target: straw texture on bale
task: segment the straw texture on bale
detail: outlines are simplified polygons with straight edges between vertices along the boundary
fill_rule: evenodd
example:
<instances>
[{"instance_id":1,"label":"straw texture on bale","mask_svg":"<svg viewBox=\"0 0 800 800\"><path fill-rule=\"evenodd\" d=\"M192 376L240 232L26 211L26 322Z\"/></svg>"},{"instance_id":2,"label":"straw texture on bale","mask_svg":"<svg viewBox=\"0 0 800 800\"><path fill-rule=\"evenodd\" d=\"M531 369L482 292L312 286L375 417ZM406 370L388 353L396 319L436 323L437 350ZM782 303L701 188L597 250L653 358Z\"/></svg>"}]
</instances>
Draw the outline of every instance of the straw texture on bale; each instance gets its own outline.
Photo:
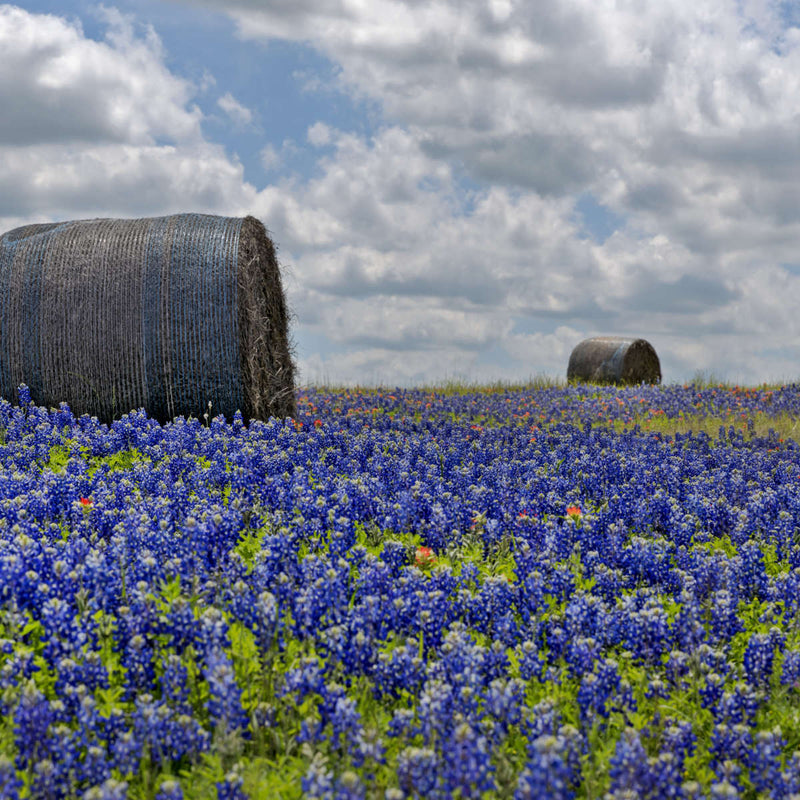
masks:
<instances>
[{"instance_id":1,"label":"straw texture on bale","mask_svg":"<svg viewBox=\"0 0 800 800\"><path fill-rule=\"evenodd\" d=\"M179 415L201 417L212 403L211 416L223 413L229 422L238 409L246 420L294 414L294 368L289 346L286 306L275 249L263 224L252 216L241 218L188 213L140 219L96 219L27 225L0 235L0 396L16 403L18 385L27 383L34 403L55 408L64 400L76 415L88 413L107 423L140 406L163 424Z\"/></svg>"},{"instance_id":2,"label":"straw texture on bale","mask_svg":"<svg viewBox=\"0 0 800 800\"><path fill-rule=\"evenodd\" d=\"M658 356L650 343L643 339L612 336L590 338L581 342L573 349L568 363L567 380L574 381L621 384L660 383L662 375Z\"/></svg>"}]
</instances>

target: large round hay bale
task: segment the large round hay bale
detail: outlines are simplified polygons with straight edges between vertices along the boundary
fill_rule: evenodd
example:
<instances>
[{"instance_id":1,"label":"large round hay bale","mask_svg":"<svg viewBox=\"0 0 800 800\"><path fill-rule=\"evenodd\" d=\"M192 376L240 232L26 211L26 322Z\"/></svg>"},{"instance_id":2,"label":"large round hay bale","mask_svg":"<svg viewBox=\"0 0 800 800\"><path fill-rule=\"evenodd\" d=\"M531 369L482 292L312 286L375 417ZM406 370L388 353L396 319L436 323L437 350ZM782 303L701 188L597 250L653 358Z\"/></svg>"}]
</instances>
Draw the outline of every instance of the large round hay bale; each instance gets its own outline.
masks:
<instances>
[{"instance_id":1,"label":"large round hay bale","mask_svg":"<svg viewBox=\"0 0 800 800\"><path fill-rule=\"evenodd\" d=\"M658 356L650 343L643 339L612 336L602 336L584 340L573 349L568 363L567 380L574 381L622 384L657 383L661 381L661 370Z\"/></svg>"},{"instance_id":2,"label":"large round hay bale","mask_svg":"<svg viewBox=\"0 0 800 800\"><path fill-rule=\"evenodd\" d=\"M65 400L76 415L88 413L108 422L140 406L162 423L179 415L200 417L212 402L211 416L223 413L229 421L238 408L246 420L291 415L294 411L294 368L288 341L286 306L275 249L263 224L252 216L238 218L188 213L139 219L94 219L27 225L0 236L0 396L16 403L18 385L26 383L36 404L54 407Z\"/></svg>"}]
</instances>

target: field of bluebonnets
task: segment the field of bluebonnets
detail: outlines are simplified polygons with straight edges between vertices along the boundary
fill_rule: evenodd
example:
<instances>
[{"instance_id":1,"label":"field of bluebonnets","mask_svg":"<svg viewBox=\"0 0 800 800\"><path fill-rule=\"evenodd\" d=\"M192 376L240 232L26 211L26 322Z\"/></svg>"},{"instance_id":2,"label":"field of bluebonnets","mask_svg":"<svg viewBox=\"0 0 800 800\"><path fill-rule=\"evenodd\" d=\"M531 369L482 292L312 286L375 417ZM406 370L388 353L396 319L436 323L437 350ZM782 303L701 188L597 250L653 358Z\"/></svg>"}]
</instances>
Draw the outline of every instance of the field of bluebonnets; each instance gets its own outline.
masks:
<instances>
[{"instance_id":1,"label":"field of bluebonnets","mask_svg":"<svg viewBox=\"0 0 800 800\"><path fill-rule=\"evenodd\" d=\"M103 428L89 417L35 407L22 386L18 406L0 400L0 792L3 798L508 798L800 798L800 449L792 437L800 412L800 386L747 389L697 385L659 387L536 386L490 391L301 390L297 418L244 425L241 419L180 420L162 427L139 411Z\"/></svg>"}]
</instances>

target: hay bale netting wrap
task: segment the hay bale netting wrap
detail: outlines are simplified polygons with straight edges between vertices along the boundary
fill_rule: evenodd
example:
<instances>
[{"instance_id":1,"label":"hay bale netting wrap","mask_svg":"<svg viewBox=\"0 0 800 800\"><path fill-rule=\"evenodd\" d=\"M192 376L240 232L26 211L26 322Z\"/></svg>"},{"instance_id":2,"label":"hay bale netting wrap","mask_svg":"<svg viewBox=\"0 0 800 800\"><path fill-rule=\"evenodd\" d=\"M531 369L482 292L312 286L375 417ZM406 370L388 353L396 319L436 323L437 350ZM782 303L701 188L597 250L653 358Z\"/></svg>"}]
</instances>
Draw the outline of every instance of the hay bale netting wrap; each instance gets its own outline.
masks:
<instances>
[{"instance_id":1,"label":"hay bale netting wrap","mask_svg":"<svg viewBox=\"0 0 800 800\"><path fill-rule=\"evenodd\" d=\"M36 404L53 407L66 400L74 414L90 413L106 423L140 406L163 424L179 415L202 417L211 401L211 415L224 414L229 422L238 408L245 420L294 415L294 368L289 347L286 305L275 250L263 224L252 216L241 218L188 213L139 219L96 219L27 225L0 236L0 396L16 403L18 385L26 383Z\"/></svg>"},{"instance_id":2,"label":"hay bale netting wrap","mask_svg":"<svg viewBox=\"0 0 800 800\"><path fill-rule=\"evenodd\" d=\"M662 375L658 356L650 343L643 339L612 336L589 338L581 342L573 349L568 363L567 379L588 382L623 384L660 383Z\"/></svg>"}]
</instances>

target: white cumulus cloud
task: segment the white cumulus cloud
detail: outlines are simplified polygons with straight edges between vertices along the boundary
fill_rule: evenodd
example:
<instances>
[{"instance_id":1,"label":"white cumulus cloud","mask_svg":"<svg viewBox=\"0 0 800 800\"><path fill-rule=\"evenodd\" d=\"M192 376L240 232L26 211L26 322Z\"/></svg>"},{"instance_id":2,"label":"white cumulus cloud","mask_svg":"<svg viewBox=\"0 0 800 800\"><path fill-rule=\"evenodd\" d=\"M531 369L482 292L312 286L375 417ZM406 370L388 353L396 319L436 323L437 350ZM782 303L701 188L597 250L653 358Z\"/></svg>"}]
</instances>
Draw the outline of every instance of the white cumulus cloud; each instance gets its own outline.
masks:
<instances>
[{"instance_id":1,"label":"white cumulus cloud","mask_svg":"<svg viewBox=\"0 0 800 800\"><path fill-rule=\"evenodd\" d=\"M230 92L227 92L217 100L217 104L230 118L236 124L242 126L247 126L253 123L253 112L235 99Z\"/></svg>"}]
</instances>

